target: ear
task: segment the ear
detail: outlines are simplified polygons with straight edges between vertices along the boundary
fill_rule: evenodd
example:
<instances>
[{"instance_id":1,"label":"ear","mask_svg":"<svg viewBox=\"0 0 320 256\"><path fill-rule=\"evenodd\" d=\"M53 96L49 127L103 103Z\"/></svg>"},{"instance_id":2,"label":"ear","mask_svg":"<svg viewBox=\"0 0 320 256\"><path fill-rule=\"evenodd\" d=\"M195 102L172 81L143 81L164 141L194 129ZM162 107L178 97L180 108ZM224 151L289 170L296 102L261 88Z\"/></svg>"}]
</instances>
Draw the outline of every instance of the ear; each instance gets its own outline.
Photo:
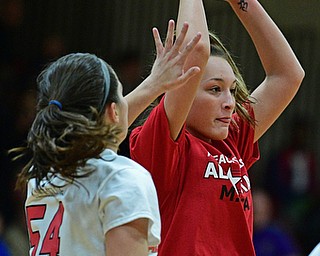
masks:
<instances>
[{"instance_id":1,"label":"ear","mask_svg":"<svg viewBox=\"0 0 320 256\"><path fill-rule=\"evenodd\" d=\"M117 106L118 105L114 102L112 102L107 108L105 112L106 118L110 120L110 121L114 123L118 123L119 121L119 112Z\"/></svg>"}]
</instances>

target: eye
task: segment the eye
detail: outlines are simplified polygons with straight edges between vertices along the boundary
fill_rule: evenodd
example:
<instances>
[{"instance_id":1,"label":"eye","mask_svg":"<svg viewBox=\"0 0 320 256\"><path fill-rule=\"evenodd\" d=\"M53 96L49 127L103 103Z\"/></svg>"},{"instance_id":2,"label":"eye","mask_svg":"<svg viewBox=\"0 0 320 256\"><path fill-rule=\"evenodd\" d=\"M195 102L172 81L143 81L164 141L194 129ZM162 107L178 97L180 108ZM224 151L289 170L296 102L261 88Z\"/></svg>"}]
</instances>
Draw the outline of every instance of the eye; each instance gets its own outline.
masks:
<instances>
[{"instance_id":1,"label":"eye","mask_svg":"<svg viewBox=\"0 0 320 256\"><path fill-rule=\"evenodd\" d=\"M209 92L216 93L217 93L221 91L221 88L218 86L214 86L209 89L211 91Z\"/></svg>"}]
</instances>

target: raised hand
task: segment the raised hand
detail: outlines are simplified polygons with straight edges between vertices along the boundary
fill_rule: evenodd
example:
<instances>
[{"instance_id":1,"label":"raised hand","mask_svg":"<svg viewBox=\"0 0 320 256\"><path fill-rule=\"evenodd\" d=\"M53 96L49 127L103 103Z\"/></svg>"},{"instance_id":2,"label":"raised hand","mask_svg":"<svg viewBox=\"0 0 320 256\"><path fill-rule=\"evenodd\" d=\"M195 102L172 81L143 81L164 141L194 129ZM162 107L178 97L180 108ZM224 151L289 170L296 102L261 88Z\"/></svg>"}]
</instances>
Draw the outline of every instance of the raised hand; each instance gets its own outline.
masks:
<instances>
[{"instance_id":1,"label":"raised hand","mask_svg":"<svg viewBox=\"0 0 320 256\"><path fill-rule=\"evenodd\" d=\"M166 38L164 45L163 44L160 37L159 32L157 28L153 28L153 34L156 50L157 55L150 76L152 80L156 81L155 86L160 86L164 92L171 89L175 88L183 84L193 76L200 71L200 68L196 66L192 67L185 71L184 66L187 58L201 38L201 34L199 33L194 36L193 39L184 46L183 46L186 35L189 27L188 23L184 23L180 33L176 40L174 40L174 35L175 23L172 19L168 23L168 28Z\"/></svg>"},{"instance_id":2,"label":"raised hand","mask_svg":"<svg viewBox=\"0 0 320 256\"><path fill-rule=\"evenodd\" d=\"M164 46L161 40L158 30L153 28L153 34L157 55L150 74L141 84L125 97L129 106L128 113L128 125L130 126L137 116L159 96L167 91L177 88L183 84L200 71L200 68L196 66L192 67L185 71L184 66L187 58L199 41L201 37L200 33L194 36L192 40L185 45L184 42L189 27L186 22L182 27L180 35L174 41L174 34L175 22L171 19L168 24L168 29Z\"/></svg>"}]
</instances>

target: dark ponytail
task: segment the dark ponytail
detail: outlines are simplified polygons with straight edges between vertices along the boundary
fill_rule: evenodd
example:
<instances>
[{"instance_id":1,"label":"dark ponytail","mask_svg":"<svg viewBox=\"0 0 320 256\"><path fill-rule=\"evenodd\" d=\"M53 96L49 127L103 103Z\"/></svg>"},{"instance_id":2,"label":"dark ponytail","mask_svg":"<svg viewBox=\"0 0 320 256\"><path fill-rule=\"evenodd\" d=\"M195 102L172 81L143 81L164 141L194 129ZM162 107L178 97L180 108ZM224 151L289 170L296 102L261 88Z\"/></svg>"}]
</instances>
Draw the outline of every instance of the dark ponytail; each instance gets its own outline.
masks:
<instances>
[{"instance_id":1,"label":"dark ponytail","mask_svg":"<svg viewBox=\"0 0 320 256\"><path fill-rule=\"evenodd\" d=\"M65 179L71 182L76 178L89 175L91 170L87 169L79 174L77 168L84 167L87 160L91 158L96 158L106 147L117 144L117 137L121 130L114 126L105 124L104 117L105 106L113 102L118 102L117 89L119 82L112 68L105 63L110 76L109 92L105 101L105 75L101 67L102 63L95 55L78 53L65 56L50 64L38 77L38 95L37 114L28 135L26 147L16 148L9 151L17 153L16 159L26 155L31 155L31 159L23 168L18 176L17 187L22 189L31 178L35 178L38 186L41 180L58 173Z\"/></svg>"}]
</instances>

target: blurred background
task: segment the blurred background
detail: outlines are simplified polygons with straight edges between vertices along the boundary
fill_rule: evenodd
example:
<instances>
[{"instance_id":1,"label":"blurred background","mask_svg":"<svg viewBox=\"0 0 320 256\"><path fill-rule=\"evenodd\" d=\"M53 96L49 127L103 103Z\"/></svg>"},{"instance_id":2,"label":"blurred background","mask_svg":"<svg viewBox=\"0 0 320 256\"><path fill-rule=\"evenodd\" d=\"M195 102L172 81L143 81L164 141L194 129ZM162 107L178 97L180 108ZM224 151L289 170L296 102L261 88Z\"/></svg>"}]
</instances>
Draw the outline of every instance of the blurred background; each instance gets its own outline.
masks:
<instances>
[{"instance_id":1,"label":"blurred background","mask_svg":"<svg viewBox=\"0 0 320 256\"><path fill-rule=\"evenodd\" d=\"M0 0L0 132L1 136L0 169L0 255L28 255L28 245L24 217L23 206L25 195L14 189L16 175L21 167L19 163L12 163L5 152L10 148L22 145L35 113L35 79L46 63L70 52L87 52L94 53L103 58L114 67L124 86L124 94L135 88L149 72L154 59L154 48L151 30L156 25L164 38L168 20L177 16L178 0L46 0ZM281 0L259 0L281 29L290 43L306 72L306 76L295 99L260 141L261 160L252 167L251 172L252 188L257 207L257 215L255 225L257 255L307 255L320 240L320 173L319 169L320 149L320 122L317 103L320 92L320 52L318 47L320 43L320 0ZM264 74L256 52L246 32L228 5L224 2L212 0L204 0L209 29L217 33L235 57L251 91L262 81ZM123 143L120 153L126 155L126 144ZM1 248L8 248L11 254L6 254ZM267 206L267 210L260 210L260 205Z\"/></svg>"}]
</instances>

